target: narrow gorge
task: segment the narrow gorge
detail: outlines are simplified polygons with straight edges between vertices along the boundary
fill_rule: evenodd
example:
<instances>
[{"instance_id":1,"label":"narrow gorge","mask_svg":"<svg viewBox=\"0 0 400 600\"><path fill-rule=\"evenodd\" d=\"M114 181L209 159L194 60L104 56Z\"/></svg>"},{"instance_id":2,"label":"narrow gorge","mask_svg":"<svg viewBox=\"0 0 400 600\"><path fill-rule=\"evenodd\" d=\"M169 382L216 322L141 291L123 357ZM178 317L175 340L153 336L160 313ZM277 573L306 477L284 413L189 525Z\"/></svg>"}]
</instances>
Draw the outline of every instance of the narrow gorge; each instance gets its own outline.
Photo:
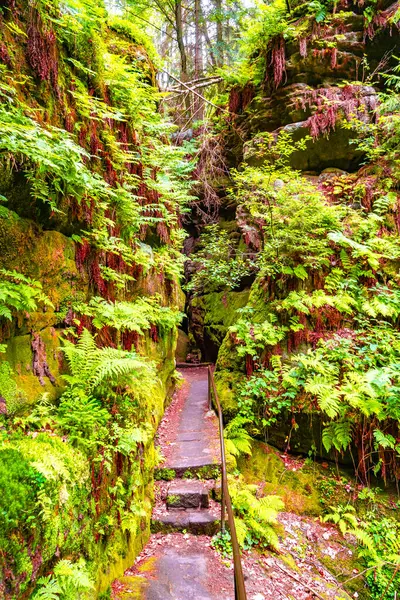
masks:
<instances>
[{"instance_id":1,"label":"narrow gorge","mask_svg":"<svg viewBox=\"0 0 400 600\"><path fill-rule=\"evenodd\" d=\"M396 600L400 592L400 270L400 6L385 0L271 0L195 0L184 5L181 0L0 0L0 561L0 599L111 600L143 599L222 600L234 599L231 527L221 532L221 459L217 418L209 404L208 364L222 408L228 483L248 600L306 600L311 598Z\"/></svg>"}]
</instances>

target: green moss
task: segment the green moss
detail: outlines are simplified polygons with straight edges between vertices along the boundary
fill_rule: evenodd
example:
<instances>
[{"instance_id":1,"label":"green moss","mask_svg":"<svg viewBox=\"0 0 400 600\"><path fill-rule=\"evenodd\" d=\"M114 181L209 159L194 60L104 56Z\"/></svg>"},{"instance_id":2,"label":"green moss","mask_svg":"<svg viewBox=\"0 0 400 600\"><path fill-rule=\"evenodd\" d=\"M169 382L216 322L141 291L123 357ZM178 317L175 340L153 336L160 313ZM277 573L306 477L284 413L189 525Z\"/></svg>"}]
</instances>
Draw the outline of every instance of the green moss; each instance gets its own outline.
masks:
<instances>
[{"instance_id":1,"label":"green moss","mask_svg":"<svg viewBox=\"0 0 400 600\"><path fill-rule=\"evenodd\" d=\"M154 476L155 480L161 480L170 481L174 479L176 475L175 471L173 469L165 468L160 468L155 470Z\"/></svg>"},{"instance_id":2,"label":"green moss","mask_svg":"<svg viewBox=\"0 0 400 600\"><path fill-rule=\"evenodd\" d=\"M240 459L238 465L247 483L264 483L263 490L265 494L279 494L285 503L286 510L299 514L320 515L322 511L317 474L304 468L293 471L285 468L285 464L273 448L261 442L252 442L252 456Z\"/></svg>"},{"instance_id":3,"label":"green moss","mask_svg":"<svg viewBox=\"0 0 400 600\"><path fill-rule=\"evenodd\" d=\"M218 370L215 375L216 388L224 415L228 419L236 414L238 409L236 388L243 381L244 374L239 372L226 370ZM217 365L221 364L219 358Z\"/></svg>"},{"instance_id":4,"label":"green moss","mask_svg":"<svg viewBox=\"0 0 400 600\"><path fill-rule=\"evenodd\" d=\"M220 477L221 470L219 465L204 465L206 466L189 468L183 473L182 477L185 479L194 479L194 478L206 480L217 479Z\"/></svg>"},{"instance_id":5,"label":"green moss","mask_svg":"<svg viewBox=\"0 0 400 600\"><path fill-rule=\"evenodd\" d=\"M213 344L220 346L227 332L229 327L235 323L238 317L237 310L246 306L249 295L249 291L245 290L240 292L231 291L223 292L215 292L193 298L191 304L193 309L203 315L203 321L204 333Z\"/></svg>"},{"instance_id":6,"label":"green moss","mask_svg":"<svg viewBox=\"0 0 400 600\"><path fill-rule=\"evenodd\" d=\"M19 390L14 379L14 373L10 365L7 361L0 362L0 395L5 399L6 403L7 413L14 413L19 406L26 404L27 398L23 391Z\"/></svg>"},{"instance_id":7,"label":"green moss","mask_svg":"<svg viewBox=\"0 0 400 600\"><path fill-rule=\"evenodd\" d=\"M141 576L126 576L124 577L120 577L119 580L126 588L119 593L119 597L123 600L144 600L146 597L146 589L148 585L148 580Z\"/></svg>"},{"instance_id":8,"label":"green moss","mask_svg":"<svg viewBox=\"0 0 400 600\"><path fill-rule=\"evenodd\" d=\"M32 335L14 336L8 341L5 355L3 361L8 363L12 372L12 377L18 392L9 409L12 413L21 410L25 410L26 406L33 404L46 393L49 395L50 399L56 399L61 395L63 388L63 383L59 376L61 359L60 354L60 332L52 327L48 327L40 332L40 336L45 346L46 352L46 360L52 374L56 379L56 384L52 384L50 380L46 377L43 379L44 385L41 384L38 378L33 372L33 368Z\"/></svg>"},{"instance_id":9,"label":"green moss","mask_svg":"<svg viewBox=\"0 0 400 600\"><path fill-rule=\"evenodd\" d=\"M365 581L363 576L357 577L353 579L355 571L359 572L363 572L363 563L359 560L354 552L354 548L351 550L352 554L346 551L340 552L340 556L332 557L328 554L320 551L317 546L316 550L318 559L335 578L341 583L347 582L345 588L351 598L357 597L361 600L368 600L371 596L371 592L365 585ZM349 597L346 594L345 598Z\"/></svg>"}]
</instances>

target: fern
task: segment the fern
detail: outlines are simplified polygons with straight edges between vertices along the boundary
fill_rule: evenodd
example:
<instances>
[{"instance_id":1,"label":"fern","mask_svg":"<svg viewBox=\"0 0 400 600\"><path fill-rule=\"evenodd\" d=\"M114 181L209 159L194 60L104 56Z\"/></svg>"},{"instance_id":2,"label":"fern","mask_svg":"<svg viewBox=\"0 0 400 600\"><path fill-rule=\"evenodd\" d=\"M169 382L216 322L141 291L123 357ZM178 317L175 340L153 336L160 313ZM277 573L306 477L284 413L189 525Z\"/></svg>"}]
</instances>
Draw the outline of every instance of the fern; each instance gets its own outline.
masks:
<instances>
[{"instance_id":1,"label":"fern","mask_svg":"<svg viewBox=\"0 0 400 600\"><path fill-rule=\"evenodd\" d=\"M100 297L92 297L88 305L76 305L76 310L82 314L93 317L93 325L98 329L105 327L110 327L114 328L118 331L133 331L142 336L152 325L156 325L163 331L168 331L177 325L182 319L182 313L175 309L168 307L160 306L160 297L154 296L150 298L139 298L133 302L110 302Z\"/></svg>"},{"instance_id":2,"label":"fern","mask_svg":"<svg viewBox=\"0 0 400 600\"><path fill-rule=\"evenodd\" d=\"M324 429L322 435L322 442L327 452L329 452L333 446L337 451L343 451L348 448L352 440L352 423L349 421L344 421L340 422L330 422Z\"/></svg>"},{"instance_id":3,"label":"fern","mask_svg":"<svg viewBox=\"0 0 400 600\"><path fill-rule=\"evenodd\" d=\"M251 421L238 415L228 423L224 431L225 441L225 445L227 453L237 457L242 454L251 455L252 451L252 439L251 437L244 428L244 426Z\"/></svg>"},{"instance_id":4,"label":"fern","mask_svg":"<svg viewBox=\"0 0 400 600\"><path fill-rule=\"evenodd\" d=\"M245 540L252 540L252 544L257 544L274 549L278 549L279 545L278 537L274 528L277 523L278 512L284 508L284 504L279 496L275 496L271 495L260 498L254 496L257 486L245 485L241 477L238 479L230 479L229 484L232 499L232 503L236 513L235 523L237 524L238 539L243 547Z\"/></svg>"},{"instance_id":5,"label":"fern","mask_svg":"<svg viewBox=\"0 0 400 600\"><path fill-rule=\"evenodd\" d=\"M63 376L70 386L79 388L89 394L106 381L110 384L119 380L123 377L136 378L144 387L154 376L154 368L151 363L147 362L134 354L111 348L99 349L96 345L95 340L88 330L84 329L76 345L67 340L63 341L63 350L72 374Z\"/></svg>"},{"instance_id":6,"label":"fern","mask_svg":"<svg viewBox=\"0 0 400 600\"><path fill-rule=\"evenodd\" d=\"M11 271L0 269L0 316L8 320L12 320L13 310L19 312L23 311L28 312L36 311L39 303L54 308L47 296L43 293L41 283L25 276L15 270Z\"/></svg>"},{"instance_id":7,"label":"fern","mask_svg":"<svg viewBox=\"0 0 400 600\"><path fill-rule=\"evenodd\" d=\"M41 578L38 581L39 588L33 594L32 600L66 600L89 599L91 591L95 588L83 559L74 564L70 560L62 559L54 566L54 575Z\"/></svg>"},{"instance_id":8,"label":"fern","mask_svg":"<svg viewBox=\"0 0 400 600\"><path fill-rule=\"evenodd\" d=\"M358 529L358 521L355 515L355 508L350 505L339 505L337 506L330 506L331 512L324 516L322 520L325 522L331 522L338 526L338 527L343 536L347 533Z\"/></svg>"}]
</instances>

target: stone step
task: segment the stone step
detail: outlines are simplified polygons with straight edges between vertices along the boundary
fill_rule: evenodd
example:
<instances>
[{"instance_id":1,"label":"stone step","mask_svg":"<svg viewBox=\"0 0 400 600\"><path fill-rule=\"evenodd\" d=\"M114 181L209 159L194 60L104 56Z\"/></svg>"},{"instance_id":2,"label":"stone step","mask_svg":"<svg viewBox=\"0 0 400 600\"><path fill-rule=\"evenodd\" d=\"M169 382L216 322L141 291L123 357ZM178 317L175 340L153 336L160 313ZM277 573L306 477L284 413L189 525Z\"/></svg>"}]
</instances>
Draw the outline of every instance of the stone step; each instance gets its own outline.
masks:
<instances>
[{"instance_id":1,"label":"stone step","mask_svg":"<svg viewBox=\"0 0 400 600\"><path fill-rule=\"evenodd\" d=\"M151 522L151 531L154 533L163 532L161 533L183 532L183 531L197 535L206 535L211 536L215 534L219 531L220 525L219 519L206 509L194 510L187 510L175 509L169 511L165 514L153 518Z\"/></svg>"},{"instance_id":2,"label":"stone step","mask_svg":"<svg viewBox=\"0 0 400 600\"><path fill-rule=\"evenodd\" d=\"M166 500L167 509L174 509L179 508L184 509L207 508L209 507L209 497L208 490L200 481L186 480L181 480L177 481L173 481L168 488L168 494Z\"/></svg>"},{"instance_id":3,"label":"stone step","mask_svg":"<svg viewBox=\"0 0 400 600\"><path fill-rule=\"evenodd\" d=\"M191 458L181 457L170 461L162 467L155 470L155 478L158 480L164 480L169 481L175 478L180 478L189 479L193 477L200 479L219 479L221 470L220 464L203 457Z\"/></svg>"}]
</instances>

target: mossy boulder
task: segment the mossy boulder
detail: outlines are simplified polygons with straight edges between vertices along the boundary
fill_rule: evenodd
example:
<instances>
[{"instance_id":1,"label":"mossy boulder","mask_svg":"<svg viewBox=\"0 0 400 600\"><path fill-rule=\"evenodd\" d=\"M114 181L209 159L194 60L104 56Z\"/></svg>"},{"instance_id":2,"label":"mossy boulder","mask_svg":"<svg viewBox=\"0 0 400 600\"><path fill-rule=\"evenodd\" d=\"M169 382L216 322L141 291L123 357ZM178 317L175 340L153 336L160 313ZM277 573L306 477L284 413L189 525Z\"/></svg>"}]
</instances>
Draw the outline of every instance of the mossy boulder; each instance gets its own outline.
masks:
<instances>
[{"instance_id":1,"label":"mossy boulder","mask_svg":"<svg viewBox=\"0 0 400 600\"><path fill-rule=\"evenodd\" d=\"M262 484L262 492L267 495L276 494L282 497L286 510L297 514L320 515L322 511L322 506L320 502L320 495L317 485L317 476L312 470L288 468L283 460L275 449L265 443L254 441L252 445L252 455L239 459L238 466L246 482L252 484Z\"/></svg>"},{"instance_id":2,"label":"mossy boulder","mask_svg":"<svg viewBox=\"0 0 400 600\"><path fill-rule=\"evenodd\" d=\"M62 354L60 350L60 332L52 327L48 327L40 332L41 351L39 357L33 347L34 337L30 334L12 337L8 342L5 354L1 355L0 368L0 393L6 400L8 412L17 412L33 404L46 393L52 401L61 395L63 388L63 384L60 376L62 368ZM15 383L13 393L3 391L9 387L9 378Z\"/></svg>"},{"instance_id":3,"label":"mossy boulder","mask_svg":"<svg viewBox=\"0 0 400 600\"><path fill-rule=\"evenodd\" d=\"M347 128L342 126L338 123L336 127L315 139L310 139L310 130L305 120L286 125L275 133L281 130L290 134L294 143L306 140L304 149L294 151L289 158L290 165L293 169L310 172L320 172L327 168L333 167L349 171L354 171L359 167L363 159L364 155L355 142L357 135ZM257 142L257 136L244 147L244 160L252 166L260 165L269 158L268 152L261 157L254 152Z\"/></svg>"},{"instance_id":4,"label":"mossy boulder","mask_svg":"<svg viewBox=\"0 0 400 600\"><path fill-rule=\"evenodd\" d=\"M177 362L185 362L186 360L189 349L189 336L182 330L178 328L178 334L176 352L175 354Z\"/></svg>"},{"instance_id":5,"label":"mossy boulder","mask_svg":"<svg viewBox=\"0 0 400 600\"><path fill-rule=\"evenodd\" d=\"M216 387L222 410L225 418L228 419L236 415L238 411L238 401L236 389L245 376L244 374L236 371L221 370L215 373L215 379Z\"/></svg>"}]
</instances>

